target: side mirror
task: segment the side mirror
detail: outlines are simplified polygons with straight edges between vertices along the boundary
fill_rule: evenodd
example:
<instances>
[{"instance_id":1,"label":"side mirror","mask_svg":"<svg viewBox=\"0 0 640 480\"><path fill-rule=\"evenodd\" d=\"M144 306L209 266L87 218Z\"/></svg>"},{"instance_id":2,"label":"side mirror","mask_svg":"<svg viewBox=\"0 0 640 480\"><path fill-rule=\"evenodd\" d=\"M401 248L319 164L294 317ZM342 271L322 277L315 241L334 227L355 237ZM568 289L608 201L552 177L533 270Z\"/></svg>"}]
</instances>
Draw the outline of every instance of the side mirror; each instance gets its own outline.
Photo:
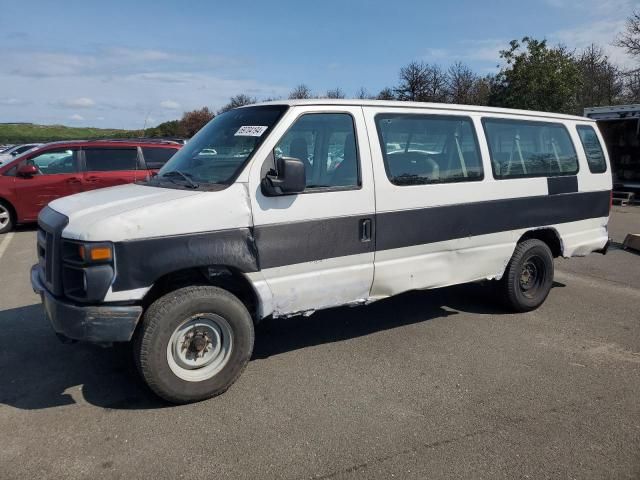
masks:
<instances>
[{"instance_id":1,"label":"side mirror","mask_svg":"<svg viewBox=\"0 0 640 480\"><path fill-rule=\"evenodd\" d=\"M17 175L21 177L31 177L38 174L39 173L38 168L34 165L28 164L24 164L19 167L17 171Z\"/></svg>"},{"instance_id":2,"label":"side mirror","mask_svg":"<svg viewBox=\"0 0 640 480\"><path fill-rule=\"evenodd\" d=\"M281 157L276 160L276 164L277 172L270 170L261 182L262 193L266 196L275 196L299 193L305 190L306 182L305 166L302 160L296 158L286 157Z\"/></svg>"}]
</instances>

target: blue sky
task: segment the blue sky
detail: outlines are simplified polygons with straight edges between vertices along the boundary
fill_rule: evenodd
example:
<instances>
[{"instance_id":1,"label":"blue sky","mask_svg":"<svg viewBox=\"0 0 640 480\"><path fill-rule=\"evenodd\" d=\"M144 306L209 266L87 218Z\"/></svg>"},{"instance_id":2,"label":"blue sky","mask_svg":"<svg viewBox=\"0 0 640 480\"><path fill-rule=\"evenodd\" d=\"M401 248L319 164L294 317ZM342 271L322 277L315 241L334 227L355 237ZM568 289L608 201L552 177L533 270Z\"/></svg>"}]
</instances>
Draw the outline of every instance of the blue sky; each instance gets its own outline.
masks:
<instances>
[{"instance_id":1,"label":"blue sky","mask_svg":"<svg viewBox=\"0 0 640 480\"><path fill-rule=\"evenodd\" d=\"M512 39L527 35L579 49L593 42L601 44L618 64L628 65L630 60L611 44L633 8L640 8L640 1L612 0L448 1L444 2L392 0L254 1L118 1L58 1L0 0L0 122L19 121L119 128L142 128L146 119L151 125L180 116L183 111L206 105L216 110L236 93L246 93L259 98L285 96L294 85L306 82L317 94L338 86L352 97L361 86L374 93L397 82L399 68L413 59L447 65L459 59L480 73L495 71L499 62L498 53Z\"/></svg>"}]
</instances>

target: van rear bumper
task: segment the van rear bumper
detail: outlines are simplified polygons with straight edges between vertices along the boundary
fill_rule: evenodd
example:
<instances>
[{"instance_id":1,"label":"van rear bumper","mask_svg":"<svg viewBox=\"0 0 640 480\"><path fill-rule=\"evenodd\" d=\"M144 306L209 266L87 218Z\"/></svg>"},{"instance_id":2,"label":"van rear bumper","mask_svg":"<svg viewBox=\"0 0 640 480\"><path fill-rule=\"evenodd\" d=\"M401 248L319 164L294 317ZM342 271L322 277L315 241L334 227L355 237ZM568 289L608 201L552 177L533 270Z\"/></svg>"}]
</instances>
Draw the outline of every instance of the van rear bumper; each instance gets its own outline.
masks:
<instances>
[{"instance_id":1,"label":"van rear bumper","mask_svg":"<svg viewBox=\"0 0 640 480\"><path fill-rule=\"evenodd\" d=\"M69 339L85 341L95 343L121 342L130 341L143 310L141 306L103 306L79 305L63 301L50 294L41 282L39 274L40 265L34 265L31 270L31 282L34 292L40 295L46 315L56 333Z\"/></svg>"}]
</instances>

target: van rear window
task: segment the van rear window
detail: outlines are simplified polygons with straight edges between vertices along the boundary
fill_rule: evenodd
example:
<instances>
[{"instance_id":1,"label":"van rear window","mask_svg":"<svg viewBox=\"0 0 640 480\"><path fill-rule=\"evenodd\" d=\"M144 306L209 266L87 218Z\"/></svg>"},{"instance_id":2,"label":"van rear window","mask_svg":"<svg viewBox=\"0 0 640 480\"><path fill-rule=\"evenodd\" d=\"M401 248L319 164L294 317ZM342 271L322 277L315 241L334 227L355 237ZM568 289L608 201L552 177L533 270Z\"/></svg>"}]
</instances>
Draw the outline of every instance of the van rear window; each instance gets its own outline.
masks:
<instances>
[{"instance_id":1,"label":"van rear window","mask_svg":"<svg viewBox=\"0 0 640 480\"><path fill-rule=\"evenodd\" d=\"M578 170L577 154L568 132L564 125L557 123L552 123L504 119L484 118L483 123L489 148L493 170L495 178L502 179L526 177L548 177L577 174Z\"/></svg>"},{"instance_id":2,"label":"van rear window","mask_svg":"<svg viewBox=\"0 0 640 480\"><path fill-rule=\"evenodd\" d=\"M586 156L590 171L593 173L604 173L607 169L605 158L600 142L593 127L584 125L578 125L577 130Z\"/></svg>"},{"instance_id":3,"label":"van rear window","mask_svg":"<svg viewBox=\"0 0 640 480\"><path fill-rule=\"evenodd\" d=\"M482 180L483 176L482 163L474 127L471 119L467 117L409 114L378 114L375 119L387 176L391 182L397 185L418 185Z\"/></svg>"}]
</instances>

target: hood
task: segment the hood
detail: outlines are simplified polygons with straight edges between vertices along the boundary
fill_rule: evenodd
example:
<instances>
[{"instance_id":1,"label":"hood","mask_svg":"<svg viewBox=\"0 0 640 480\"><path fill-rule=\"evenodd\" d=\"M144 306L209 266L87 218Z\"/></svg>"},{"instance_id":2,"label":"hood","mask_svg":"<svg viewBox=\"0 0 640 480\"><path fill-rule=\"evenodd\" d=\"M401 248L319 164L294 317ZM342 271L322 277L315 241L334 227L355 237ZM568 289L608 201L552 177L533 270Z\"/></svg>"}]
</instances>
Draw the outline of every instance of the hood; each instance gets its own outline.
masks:
<instances>
[{"instance_id":1,"label":"hood","mask_svg":"<svg viewBox=\"0 0 640 480\"><path fill-rule=\"evenodd\" d=\"M48 205L69 218L69 222L63 233L64 238L92 241L119 241L175 235L249 226L251 219L247 190L244 184L235 184L221 191L196 191L128 184L120 186L90 191L58 199Z\"/></svg>"}]
</instances>

